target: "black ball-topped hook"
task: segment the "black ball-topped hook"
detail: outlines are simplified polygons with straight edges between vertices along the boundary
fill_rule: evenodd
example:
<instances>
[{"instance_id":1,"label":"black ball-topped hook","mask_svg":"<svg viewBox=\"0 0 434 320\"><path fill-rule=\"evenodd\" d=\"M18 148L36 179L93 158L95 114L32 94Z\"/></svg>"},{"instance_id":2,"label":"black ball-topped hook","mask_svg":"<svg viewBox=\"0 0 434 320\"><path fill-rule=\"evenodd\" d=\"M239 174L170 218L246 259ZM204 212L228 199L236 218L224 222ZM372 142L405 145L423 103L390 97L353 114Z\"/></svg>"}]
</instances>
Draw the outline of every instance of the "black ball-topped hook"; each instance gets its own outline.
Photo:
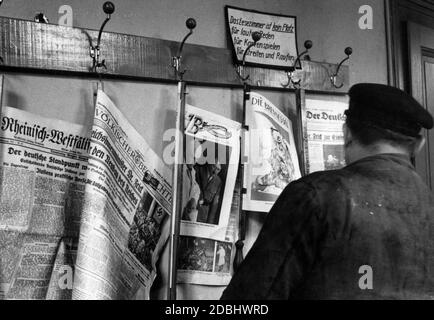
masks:
<instances>
[{"instance_id":1,"label":"black ball-topped hook","mask_svg":"<svg viewBox=\"0 0 434 320\"><path fill-rule=\"evenodd\" d=\"M344 51L344 52L347 57L345 58L339 63L335 72L330 78L331 83L334 87L338 89L343 87L344 84L342 83L339 85L336 84L338 74L339 74L340 69L345 61L349 60L350 56L353 52L353 49L350 47L346 47Z\"/></svg>"},{"instance_id":2,"label":"black ball-topped hook","mask_svg":"<svg viewBox=\"0 0 434 320\"><path fill-rule=\"evenodd\" d=\"M297 57L293 65L290 69L289 71L291 72L295 71L296 68L298 63L300 62L301 57L307 54L309 50L313 47L313 42L310 40L306 40L304 43L305 50L297 56Z\"/></svg>"},{"instance_id":3,"label":"black ball-topped hook","mask_svg":"<svg viewBox=\"0 0 434 320\"><path fill-rule=\"evenodd\" d=\"M242 64L244 67L245 63L246 56L249 50L254 46L255 46L258 41L262 38L262 34L260 32L256 31L251 34L251 36L253 41L245 50L242 59Z\"/></svg>"},{"instance_id":4,"label":"black ball-topped hook","mask_svg":"<svg viewBox=\"0 0 434 320\"><path fill-rule=\"evenodd\" d=\"M112 2L108 1L103 4L103 9L104 13L108 14L109 15L113 14L115 10L115 6Z\"/></svg>"},{"instance_id":5,"label":"black ball-topped hook","mask_svg":"<svg viewBox=\"0 0 434 320\"><path fill-rule=\"evenodd\" d=\"M107 15L106 19L105 20L101 26L98 37L97 48L99 48L102 34L104 28L107 23L111 18L111 14L113 14L115 10L115 6L112 2L108 1L103 4L103 10Z\"/></svg>"},{"instance_id":6,"label":"black ball-topped hook","mask_svg":"<svg viewBox=\"0 0 434 320\"><path fill-rule=\"evenodd\" d=\"M313 42L310 40L306 40L304 43L304 47L308 50L312 48L313 46Z\"/></svg>"},{"instance_id":7,"label":"black ball-topped hook","mask_svg":"<svg viewBox=\"0 0 434 320\"><path fill-rule=\"evenodd\" d=\"M192 30L196 27L197 23L196 25L196 20L193 18L188 18L186 21L186 27L191 30Z\"/></svg>"},{"instance_id":8,"label":"black ball-topped hook","mask_svg":"<svg viewBox=\"0 0 434 320\"><path fill-rule=\"evenodd\" d=\"M93 46L91 42L90 54L93 60L93 64L92 69L96 72L97 68L103 67L106 68L105 64L105 60L100 61L100 47L101 39L104 28L108 22L111 18L111 14L113 14L115 10L115 6L112 2L108 1L103 4L103 10L106 15L107 13L107 16L100 28L97 41L97 45Z\"/></svg>"},{"instance_id":9,"label":"black ball-topped hook","mask_svg":"<svg viewBox=\"0 0 434 320\"><path fill-rule=\"evenodd\" d=\"M299 64L301 69L300 59L304 56L310 60L310 58L307 54L309 51L313 46L313 42L311 40L307 40L304 42L304 46L305 50L298 55L294 62L292 66L289 67L286 71L287 79L288 79L286 83L282 83L282 86L286 88L290 86L292 84L296 88L300 87L301 83L301 79L297 80L293 80L293 75Z\"/></svg>"},{"instance_id":10,"label":"black ball-topped hook","mask_svg":"<svg viewBox=\"0 0 434 320\"><path fill-rule=\"evenodd\" d=\"M193 18L188 18L185 23L186 26L189 30L188 34L184 37L178 49L176 56L172 56L172 66L175 70L177 76L181 81L183 77L183 76L187 69L181 70L181 57L184 45L186 41L193 33L193 29L195 29L197 24L195 19Z\"/></svg>"},{"instance_id":11,"label":"black ball-topped hook","mask_svg":"<svg viewBox=\"0 0 434 320\"><path fill-rule=\"evenodd\" d=\"M251 33L251 35L253 42L250 43L244 51L244 53L242 57L241 64L237 65L236 70L236 72L239 78L245 83L249 79L249 75L244 76L242 67L246 66L245 65L247 53L249 52L252 47L256 46L257 42L262 38L262 33L257 31Z\"/></svg>"},{"instance_id":12,"label":"black ball-topped hook","mask_svg":"<svg viewBox=\"0 0 434 320\"><path fill-rule=\"evenodd\" d=\"M181 56L184 45L187 39L192 35L193 31L197 24L195 19L193 18L188 18L185 24L188 29L189 29L189 33L184 37L178 50L177 57L179 57Z\"/></svg>"},{"instance_id":13,"label":"black ball-topped hook","mask_svg":"<svg viewBox=\"0 0 434 320\"><path fill-rule=\"evenodd\" d=\"M260 32L256 31L252 33L252 38L255 43L259 41L260 40L262 36Z\"/></svg>"}]
</instances>

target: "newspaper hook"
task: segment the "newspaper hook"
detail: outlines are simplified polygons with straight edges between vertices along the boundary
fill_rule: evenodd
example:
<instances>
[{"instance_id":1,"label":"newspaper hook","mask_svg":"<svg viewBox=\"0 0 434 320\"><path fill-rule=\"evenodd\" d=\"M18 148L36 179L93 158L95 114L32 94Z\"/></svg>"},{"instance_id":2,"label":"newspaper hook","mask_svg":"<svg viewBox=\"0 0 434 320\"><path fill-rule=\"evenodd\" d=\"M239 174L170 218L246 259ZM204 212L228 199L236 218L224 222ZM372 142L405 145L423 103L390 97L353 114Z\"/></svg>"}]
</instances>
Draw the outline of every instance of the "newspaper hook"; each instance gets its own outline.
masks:
<instances>
[{"instance_id":1,"label":"newspaper hook","mask_svg":"<svg viewBox=\"0 0 434 320\"><path fill-rule=\"evenodd\" d=\"M187 70L187 69L180 71L181 67L182 53L184 45L187 39L193 34L193 30L196 26L196 20L192 18L188 18L186 21L186 26L189 30L189 33L185 36L180 45L178 49L177 54L176 56L172 57L172 66L175 70L176 74L177 77L182 80L183 76Z\"/></svg>"},{"instance_id":2,"label":"newspaper hook","mask_svg":"<svg viewBox=\"0 0 434 320\"><path fill-rule=\"evenodd\" d=\"M304 43L305 50L301 53L299 54L294 63L286 72L286 73L288 80L286 84L281 83L283 84L281 85L286 88L292 83L293 86L296 87L300 86L301 80L295 81L293 80L293 76L296 69L297 65L300 61L301 57L307 54L309 50L313 47L313 42L310 40L306 40Z\"/></svg>"},{"instance_id":3,"label":"newspaper hook","mask_svg":"<svg viewBox=\"0 0 434 320\"><path fill-rule=\"evenodd\" d=\"M349 59L351 54L353 53L353 49L351 47L347 47L344 52L348 56L342 60L339 64L337 68L335 73L331 76L330 77L331 84L336 88L338 89L343 87L344 84L342 83L339 85L336 84L337 77L339 73L341 67L343 63Z\"/></svg>"},{"instance_id":4,"label":"newspaper hook","mask_svg":"<svg viewBox=\"0 0 434 320\"><path fill-rule=\"evenodd\" d=\"M108 1L103 4L103 8L104 14L105 12L107 16L100 28L96 47L91 44L90 49L90 55L93 60L93 64L92 69L95 72L97 72L97 68L105 67L103 68L107 69L104 59L100 63L100 46L102 34L104 28L107 23L111 18L111 16L114 12L115 10L115 6L112 2Z\"/></svg>"},{"instance_id":5,"label":"newspaper hook","mask_svg":"<svg viewBox=\"0 0 434 320\"><path fill-rule=\"evenodd\" d=\"M250 49L255 46L260 39L261 39L262 35L260 32L256 31L252 33L252 38L253 42L245 49L242 59L242 65L238 64L236 68L236 72L239 78L244 82L248 80L250 75L244 76L243 72L244 70L246 56Z\"/></svg>"}]
</instances>

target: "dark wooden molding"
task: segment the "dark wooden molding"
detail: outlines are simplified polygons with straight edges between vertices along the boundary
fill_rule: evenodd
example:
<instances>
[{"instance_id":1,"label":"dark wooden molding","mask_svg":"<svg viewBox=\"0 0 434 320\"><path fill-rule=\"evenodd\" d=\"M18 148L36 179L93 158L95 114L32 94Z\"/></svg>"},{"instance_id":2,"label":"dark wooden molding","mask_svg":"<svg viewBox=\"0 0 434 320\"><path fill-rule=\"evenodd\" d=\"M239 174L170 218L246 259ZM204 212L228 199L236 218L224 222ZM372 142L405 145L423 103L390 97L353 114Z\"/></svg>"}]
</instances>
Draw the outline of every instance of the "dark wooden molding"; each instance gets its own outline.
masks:
<instances>
[{"instance_id":1,"label":"dark wooden molding","mask_svg":"<svg viewBox=\"0 0 434 320\"><path fill-rule=\"evenodd\" d=\"M434 1L430 0L408 0L404 1L400 1L400 6L415 11L422 14L434 17Z\"/></svg>"},{"instance_id":2,"label":"dark wooden molding","mask_svg":"<svg viewBox=\"0 0 434 320\"><path fill-rule=\"evenodd\" d=\"M392 86L397 86L397 77L398 77L396 68L396 64L395 43L395 33L394 18L395 14L394 12L395 8L393 5L393 0L384 0L384 6L385 10L384 13L385 17L386 37L387 62L388 84Z\"/></svg>"},{"instance_id":3,"label":"dark wooden molding","mask_svg":"<svg viewBox=\"0 0 434 320\"><path fill-rule=\"evenodd\" d=\"M9 70L29 70L42 73L51 72L95 76L90 70L92 64L92 60L89 54L90 40L95 44L98 34L95 30L72 28L50 24L43 24L22 20L4 17L0 17L0 49L4 62L3 66ZM179 42L115 33L103 33L101 44L101 58L106 60L107 70L102 71L104 77L131 78L151 81L176 82L175 73L171 66L171 57L176 54ZM194 84L216 86L241 87L242 85L235 72L231 50L200 45L186 44L183 53L183 64L188 70L184 79ZM338 90L331 85L329 77L336 70L337 64L302 61L303 70L299 72L299 76L303 78L303 89L324 92L347 92L349 84L349 73L348 66L343 66L337 81L345 85ZM250 85L257 87L283 89L282 83L287 83L287 77L284 71L251 67L246 67L245 73L250 74Z\"/></svg>"},{"instance_id":4,"label":"dark wooden molding","mask_svg":"<svg viewBox=\"0 0 434 320\"><path fill-rule=\"evenodd\" d=\"M389 56L392 64L391 69L391 79L393 79L392 84L408 92L411 91L410 85L409 62L408 49L407 26L408 22L414 22L427 27L434 28L434 0L385 0L388 1L390 6L389 15L391 27L390 33L391 53Z\"/></svg>"}]
</instances>

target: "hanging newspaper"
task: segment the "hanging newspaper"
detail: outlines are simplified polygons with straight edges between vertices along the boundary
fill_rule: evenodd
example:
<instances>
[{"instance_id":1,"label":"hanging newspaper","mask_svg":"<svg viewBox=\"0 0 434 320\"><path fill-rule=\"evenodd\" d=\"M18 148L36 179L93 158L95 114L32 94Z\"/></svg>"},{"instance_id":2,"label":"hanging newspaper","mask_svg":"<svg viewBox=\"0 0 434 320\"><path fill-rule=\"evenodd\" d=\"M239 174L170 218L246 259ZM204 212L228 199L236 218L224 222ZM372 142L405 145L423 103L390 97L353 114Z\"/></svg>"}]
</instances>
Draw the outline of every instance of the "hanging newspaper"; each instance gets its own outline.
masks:
<instances>
[{"instance_id":1,"label":"hanging newspaper","mask_svg":"<svg viewBox=\"0 0 434 320\"><path fill-rule=\"evenodd\" d=\"M220 241L204 238L185 236L180 236L179 258L178 262L177 283L186 283L204 285L223 286L228 285L231 279L232 267L232 262L235 254L234 243L237 239L240 210L239 206L241 181L237 179L232 201L231 211L229 224L225 239L225 241Z\"/></svg>"},{"instance_id":2,"label":"hanging newspaper","mask_svg":"<svg viewBox=\"0 0 434 320\"><path fill-rule=\"evenodd\" d=\"M291 121L275 106L271 102L261 95L251 91L249 100L246 106L246 123L249 129L245 140L244 149L247 156L244 173L244 185L246 189L246 193L243 199L243 210L251 211L268 212L283 190L289 183L300 178L301 176Z\"/></svg>"},{"instance_id":3,"label":"hanging newspaper","mask_svg":"<svg viewBox=\"0 0 434 320\"><path fill-rule=\"evenodd\" d=\"M89 151L89 158L84 199L82 209L81 225L72 299L149 299L149 291L156 274L156 262L169 233L167 219L172 200L170 183L172 174L163 163L102 90L98 92Z\"/></svg>"},{"instance_id":4,"label":"hanging newspaper","mask_svg":"<svg viewBox=\"0 0 434 320\"><path fill-rule=\"evenodd\" d=\"M65 282L61 278L64 272L72 271L71 263L67 263L62 256L70 254L78 239L81 207L90 142L87 129L83 126L57 120L45 118L19 109L4 107L2 111L0 133L0 298L13 299L45 299L62 289L64 297L70 296L73 281ZM57 251L61 242L72 244L61 251ZM64 261L56 269L52 269L56 261Z\"/></svg>"},{"instance_id":5,"label":"hanging newspaper","mask_svg":"<svg viewBox=\"0 0 434 320\"><path fill-rule=\"evenodd\" d=\"M261 38L253 48L246 53L246 64L271 68L286 69L293 66L298 55L297 42L297 34L296 17L278 14L266 13L257 11L238 8L230 6L225 6L226 15L227 29L231 37L234 56L237 63L241 64L243 60L243 56L246 49L249 45L253 43L252 32L260 32Z\"/></svg>"},{"instance_id":6,"label":"hanging newspaper","mask_svg":"<svg viewBox=\"0 0 434 320\"><path fill-rule=\"evenodd\" d=\"M345 119L344 111L348 108L348 104L343 102L312 99L306 99L305 108L303 111L304 135L307 139L307 143L305 143L305 153L306 173L308 174L318 171L339 169L345 166L344 147L343 130L343 126Z\"/></svg>"},{"instance_id":7,"label":"hanging newspaper","mask_svg":"<svg viewBox=\"0 0 434 320\"><path fill-rule=\"evenodd\" d=\"M183 210L181 214L181 235L206 238L224 241L228 226L230 216L232 197L239 163L240 145L240 123L233 121L221 116L192 106L186 105L185 132L186 164L184 168L182 196L183 196Z\"/></svg>"}]
</instances>

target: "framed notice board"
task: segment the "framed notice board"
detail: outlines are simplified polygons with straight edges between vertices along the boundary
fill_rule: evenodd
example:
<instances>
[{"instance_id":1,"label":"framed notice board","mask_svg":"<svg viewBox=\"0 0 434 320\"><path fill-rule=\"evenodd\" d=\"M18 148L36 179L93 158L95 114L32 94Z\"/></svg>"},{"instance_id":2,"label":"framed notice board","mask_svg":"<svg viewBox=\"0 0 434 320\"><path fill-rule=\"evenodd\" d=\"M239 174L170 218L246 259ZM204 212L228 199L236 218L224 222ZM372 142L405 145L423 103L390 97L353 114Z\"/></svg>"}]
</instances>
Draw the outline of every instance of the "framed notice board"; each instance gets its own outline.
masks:
<instances>
[{"instance_id":1,"label":"framed notice board","mask_svg":"<svg viewBox=\"0 0 434 320\"><path fill-rule=\"evenodd\" d=\"M231 39L234 61L238 64L242 63L244 51L253 42L252 37L252 32L259 32L262 38L257 42L256 46L247 53L245 63L249 65L267 68L282 69L287 69L293 66L298 55L297 38L297 21L295 16L276 14L238 8L226 5L225 10L228 33Z\"/></svg>"}]
</instances>

